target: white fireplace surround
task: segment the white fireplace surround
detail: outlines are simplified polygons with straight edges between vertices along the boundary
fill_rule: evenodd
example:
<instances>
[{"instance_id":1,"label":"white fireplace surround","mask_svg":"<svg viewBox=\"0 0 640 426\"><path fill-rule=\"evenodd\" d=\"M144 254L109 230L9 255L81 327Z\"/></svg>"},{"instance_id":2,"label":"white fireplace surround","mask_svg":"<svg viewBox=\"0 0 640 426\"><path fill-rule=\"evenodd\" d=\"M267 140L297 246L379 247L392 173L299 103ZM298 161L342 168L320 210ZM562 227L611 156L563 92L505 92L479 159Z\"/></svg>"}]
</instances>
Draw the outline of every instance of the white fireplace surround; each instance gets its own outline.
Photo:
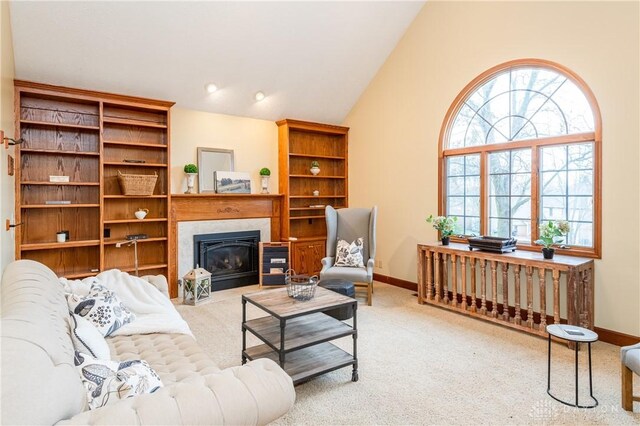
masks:
<instances>
[{"instance_id":1,"label":"white fireplace surround","mask_svg":"<svg viewBox=\"0 0 640 426\"><path fill-rule=\"evenodd\" d=\"M271 242L271 222L269 218L259 218L257 219L239 219L217 220L195 221L182 221L177 223L178 261L178 279L180 279L190 271L194 265L194 244L193 239L194 235L230 232L236 232L256 230L260 232L260 242Z\"/></svg>"}]
</instances>

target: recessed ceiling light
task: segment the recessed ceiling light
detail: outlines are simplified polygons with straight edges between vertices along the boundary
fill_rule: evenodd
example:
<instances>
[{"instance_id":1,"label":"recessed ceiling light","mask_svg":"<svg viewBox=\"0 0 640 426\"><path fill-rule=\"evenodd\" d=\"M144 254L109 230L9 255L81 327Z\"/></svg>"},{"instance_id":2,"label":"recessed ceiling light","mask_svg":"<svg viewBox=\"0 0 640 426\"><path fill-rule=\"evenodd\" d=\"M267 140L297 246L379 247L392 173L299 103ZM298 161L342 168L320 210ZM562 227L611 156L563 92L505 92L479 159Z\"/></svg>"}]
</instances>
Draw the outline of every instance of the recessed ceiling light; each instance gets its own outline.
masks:
<instances>
[{"instance_id":1,"label":"recessed ceiling light","mask_svg":"<svg viewBox=\"0 0 640 426\"><path fill-rule=\"evenodd\" d=\"M265 94L261 91L258 91L255 95L255 100L259 102L260 101L261 101L265 98Z\"/></svg>"},{"instance_id":2,"label":"recessed ceiling light","mask_svg":"<svg viewBox=\"0 0 640 426\"><path fill-rule=\"evenodd\" d=\"M213 83L209 83L205 85L205 87L206 91L210 94L214 93L218 89L216 85Z\"/></svg>"}]
</instances>

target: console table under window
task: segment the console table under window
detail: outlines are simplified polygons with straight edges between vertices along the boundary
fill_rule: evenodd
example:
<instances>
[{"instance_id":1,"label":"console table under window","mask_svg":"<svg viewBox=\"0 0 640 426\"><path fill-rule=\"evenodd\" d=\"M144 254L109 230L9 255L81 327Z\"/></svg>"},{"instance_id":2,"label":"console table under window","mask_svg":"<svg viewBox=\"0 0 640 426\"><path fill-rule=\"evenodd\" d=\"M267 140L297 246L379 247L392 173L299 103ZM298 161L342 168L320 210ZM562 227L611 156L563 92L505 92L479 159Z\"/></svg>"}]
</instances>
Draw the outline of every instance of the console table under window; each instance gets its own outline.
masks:
<instances>
[{"instance_id":1,"label":"console table under window","mask_svg":"<svg viewBox=\"0 0 640 426\"><path fill-rule=\"evenodd\" d=\"M432 242L432 244L418 244L418 300L420 304L432 304L509 327L546 337L546 325L550 323L566 323L594 330L594 263L592 259L569 256L556 255L553 260L544 260L540 252L518 251L503 254L480 251L470 251L468 245L452 243L447 246ZM561 300L561 281L566 283L566 296ZM561 309L566 312L566 319L561 317ZM547 300L552 300L551 306L547 307Z\"/></svg>"}]
</instances>

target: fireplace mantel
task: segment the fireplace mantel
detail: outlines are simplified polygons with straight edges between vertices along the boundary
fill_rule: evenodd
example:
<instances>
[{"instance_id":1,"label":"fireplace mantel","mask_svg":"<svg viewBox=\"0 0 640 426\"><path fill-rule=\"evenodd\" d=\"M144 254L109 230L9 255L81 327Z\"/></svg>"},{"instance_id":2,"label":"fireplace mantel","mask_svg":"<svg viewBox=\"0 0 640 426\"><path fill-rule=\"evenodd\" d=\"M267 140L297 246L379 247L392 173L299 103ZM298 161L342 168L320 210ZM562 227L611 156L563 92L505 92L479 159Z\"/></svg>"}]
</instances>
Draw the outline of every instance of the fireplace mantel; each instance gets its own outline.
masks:
<instances>
[{"instance_id":1,"label":"fireplace mantel","mask_svg":"<svg viewBox=\"0 0 640 426\"><path fill-rule=\"evenodd\" d=\"M169 269L169 284L171 297L178 297L177 284L177 262L178 258L177 235L177 223L183 221L194 221L236 219L270 218L271 224L271 241L279 241L281 237L281 214L283 198L283 194L206 194L172 194L169 218L170 222Z\"/></svg>"}]
</instances>

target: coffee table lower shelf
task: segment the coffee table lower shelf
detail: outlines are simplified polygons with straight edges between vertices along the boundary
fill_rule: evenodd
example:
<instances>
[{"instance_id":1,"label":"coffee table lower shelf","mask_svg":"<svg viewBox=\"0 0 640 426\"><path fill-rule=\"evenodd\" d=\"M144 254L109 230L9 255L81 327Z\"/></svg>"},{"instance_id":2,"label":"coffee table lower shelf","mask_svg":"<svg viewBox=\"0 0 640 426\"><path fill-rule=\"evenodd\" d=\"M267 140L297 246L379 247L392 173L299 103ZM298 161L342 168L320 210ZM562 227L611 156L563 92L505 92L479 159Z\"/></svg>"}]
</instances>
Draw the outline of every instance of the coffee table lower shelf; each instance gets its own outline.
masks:
<instances>
[{"instance_id":1,"label":"coffee table lower shelf","mask_svg":"<svg viewBox=\"0 0 640 426\"><path fill-rule=\"evenodd\" d=\"M352 365L356 365L356 360L352 355L329 342L325 342L317 345L287 353L283 368L292 379L295 385L325 373ZM267 358L279 363L279 357L278 353L265 344L248 348L243 354L250 360L261 358ZM356 368L352 374L352 381L358 381Z\"/></svg>"}]
</instances>

